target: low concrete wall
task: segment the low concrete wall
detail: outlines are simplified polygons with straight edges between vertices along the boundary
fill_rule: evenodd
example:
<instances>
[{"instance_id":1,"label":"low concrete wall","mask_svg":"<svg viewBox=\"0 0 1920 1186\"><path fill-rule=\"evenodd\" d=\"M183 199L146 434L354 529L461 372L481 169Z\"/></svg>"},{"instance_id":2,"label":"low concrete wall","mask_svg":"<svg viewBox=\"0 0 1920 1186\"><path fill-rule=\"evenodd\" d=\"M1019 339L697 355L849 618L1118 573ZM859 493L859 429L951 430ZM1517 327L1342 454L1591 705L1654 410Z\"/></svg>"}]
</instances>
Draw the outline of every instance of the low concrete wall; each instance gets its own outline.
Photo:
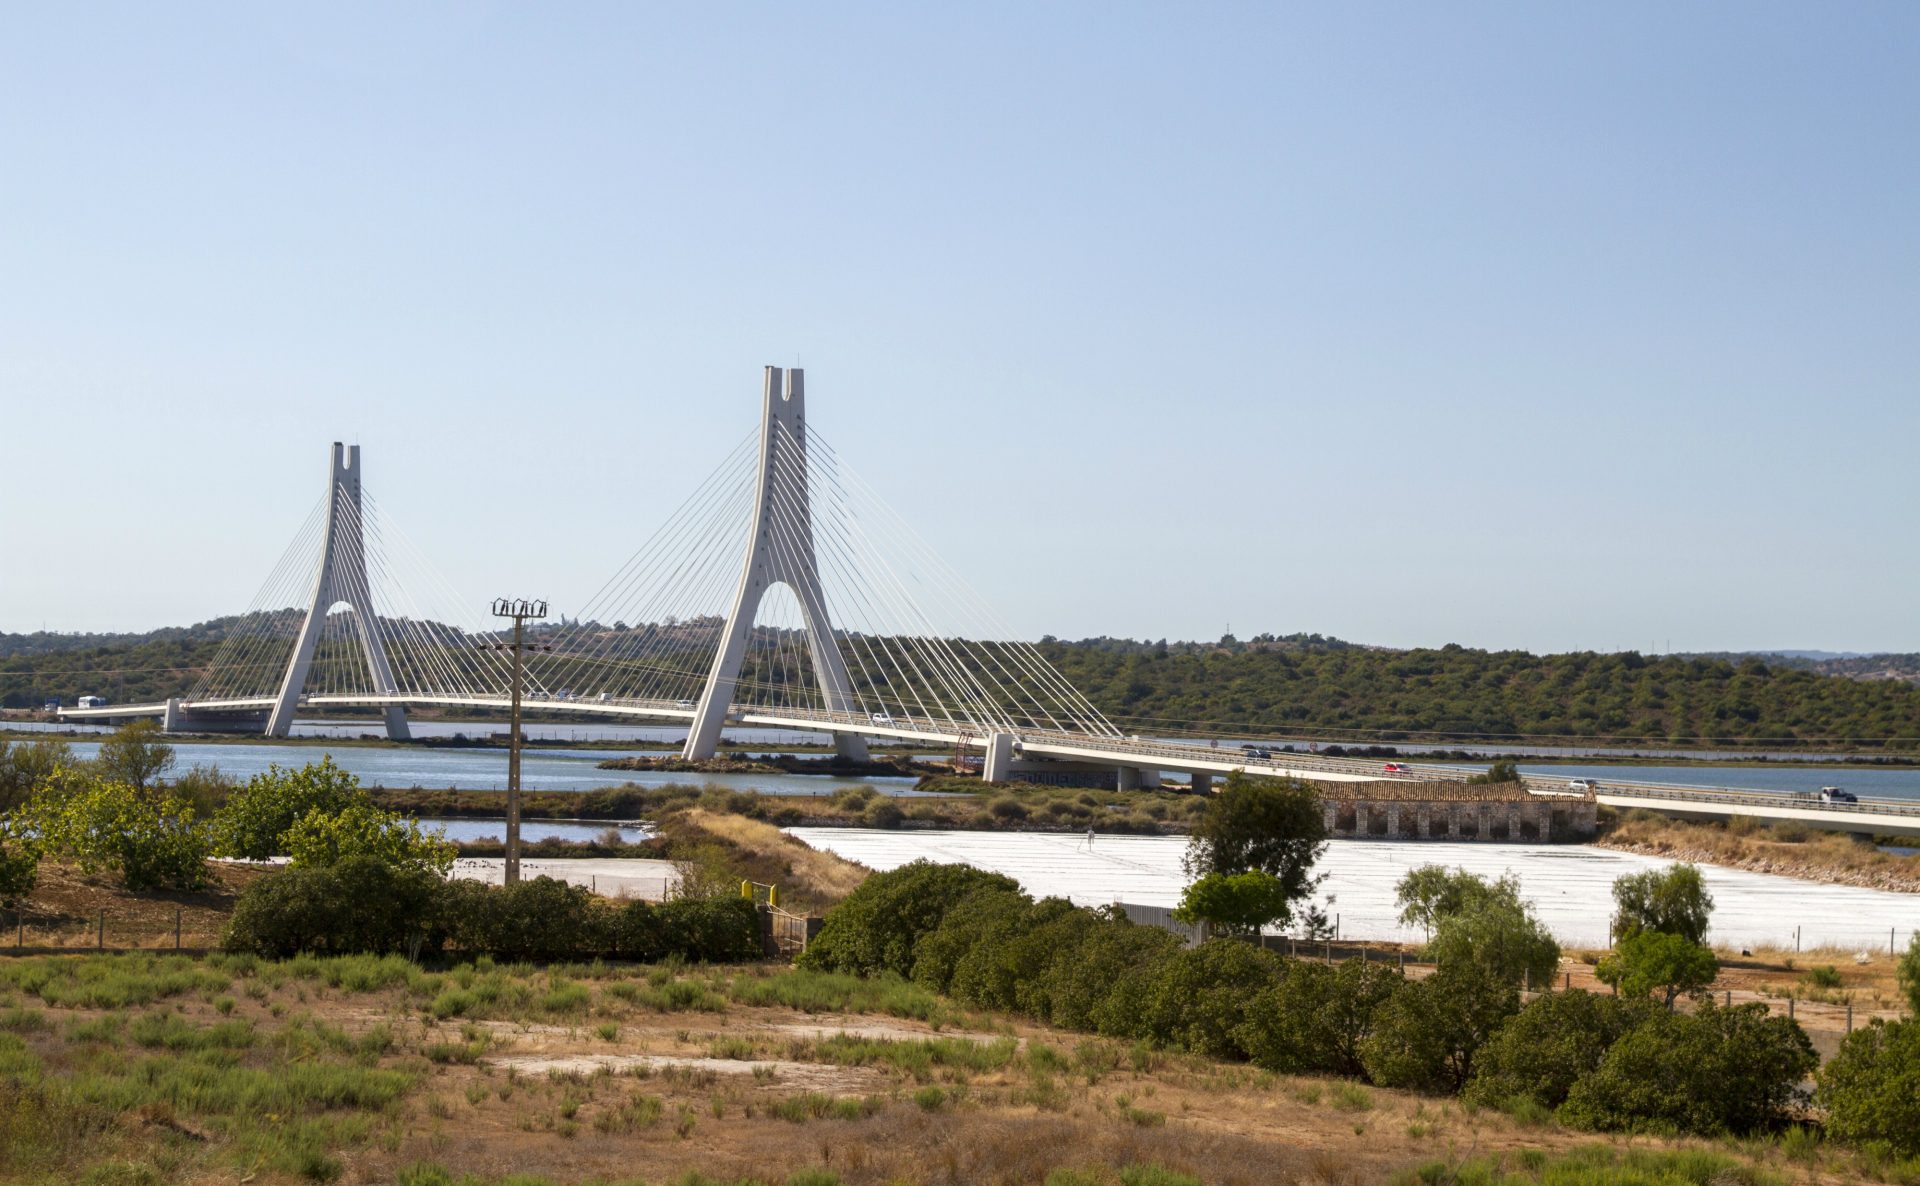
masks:
<instances>
[{"instance_id":1,"label":"low concrete wall","mask_svg":"<svg viewBox=\"0 0 1920 1186\"><path fill-rule=\"evenodd\" d=\"M1325 825L1329 836L1346 839L1436 840L1506 842L1584 842L1592 839L1597 831L1596 806L1592 801L1539 799L1527 801L1397 800L1366 799L1362 800L1330 800L1324 803Z\"/></svg>"}]
</instances>

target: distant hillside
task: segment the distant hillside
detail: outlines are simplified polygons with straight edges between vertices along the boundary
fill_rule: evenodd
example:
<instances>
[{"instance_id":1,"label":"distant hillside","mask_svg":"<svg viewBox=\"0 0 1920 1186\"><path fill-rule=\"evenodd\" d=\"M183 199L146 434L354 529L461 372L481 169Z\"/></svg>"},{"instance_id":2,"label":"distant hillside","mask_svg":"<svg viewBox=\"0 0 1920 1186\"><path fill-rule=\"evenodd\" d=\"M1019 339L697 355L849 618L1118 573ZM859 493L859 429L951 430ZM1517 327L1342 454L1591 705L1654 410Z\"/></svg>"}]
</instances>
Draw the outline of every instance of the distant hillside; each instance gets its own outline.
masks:
<instances>
[{"instance_id":1,"label":"distant hillside","mask_svg":"<svg viewBox=\"0 0 1920 1186\"><path fill-rule=\"evenodd\" d=\"M1920 683L1920 654L1875 653L1868 654L1815 651L1757 651L1753 652L1711 652L1681 656L1734 663L1755 659L1778 666L1787 666L1816 673L1868 680L1889 679Z\"/></svg>"},{"instance_id":2,"label":"distant hillside","mask_svg":"<svg viewBox=\"0 0 1920 1186\"><path fill-rule=\"evenodd\" d=\"M1920 684L1920 653L1884 654L1817 661L1813 669L1820 673L1864 680L1897 680Z\"/></svg>"},{"instance_id":3,"label":"distant hillside","mask_svg":"<svg viewBox=\"0 0 1920 1186\"><path fill-rule=\"evenodd\" d=\"M1539 656L1517 651L1491 652L1450 645L1439 649L1382 650L1329 641L1320 645L1166 644L1096 638L1076 643L1049 642L1042 648L1077 688L1131 731L1204 729L1449 737L1614 738L1674 743L1773 740L1783 744L1841 741L1920 748L1920 687L1896 680L1848 678L1805 669L1797 664L1593 653Z\"/></svg>"},{"instance_id":4,"label":"distant hillside","mask_svg":"<svg viewBox=\"0 0 1920 1186\"><path fill-rule=\"evenodd\" d=\"M1877 745L1920 751L1920 655L1890 655L1833 659L1575 654L1539 656L1517 651L1491 652L1460 647L1402 650L1371 647L1313 633L1206 642L1094 638L1071 642L1046 637L1039 646L1077 688L1130 732L1356 733L1379 738L1605 738L1663 743L1752 742ZM140 635L0 635L0 703L15 709L92 692L118 702L151 701L189 692L237 618ZM718 623L699 620L664 628L695 635L711 631Z\"/></svg>"}]
</instances>

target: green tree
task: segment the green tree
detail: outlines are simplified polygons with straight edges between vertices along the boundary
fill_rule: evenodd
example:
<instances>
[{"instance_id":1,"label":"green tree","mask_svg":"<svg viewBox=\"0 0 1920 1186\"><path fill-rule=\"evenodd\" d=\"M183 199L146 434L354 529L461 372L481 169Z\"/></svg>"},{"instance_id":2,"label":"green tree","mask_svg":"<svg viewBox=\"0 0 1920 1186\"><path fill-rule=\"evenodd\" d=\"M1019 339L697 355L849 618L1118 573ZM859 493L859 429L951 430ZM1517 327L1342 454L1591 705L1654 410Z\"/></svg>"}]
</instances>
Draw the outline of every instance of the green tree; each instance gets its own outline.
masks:
<instances>
[{"instance_id":1,"label":"green tree","mask_svg":"<svg viewBox=\"0 0 1920 1186\"><path fill-rule=\"evenodd\" d=\"M1680 935L1643 929L1620 941L1615 952L1601 959L1596 968L1596 977L1603 983L1616 986L1622 994L1631 997L1645 997L1658 993L1669 1010L1678 996L1703 991L1718 975L1717 959L1711 950Z\"/></svg>"},{"instance_id":2,"label":"green tree","mask_svg":"<svg viewBox=\"0 0 1920 1186\"><path fill-rule=\"evenodd\" d=\"M28 894L37 880L38 848L30 836L23 836L15 830L10 820L0 819L0 906L11 907Z\"/></svg>"},{"instance_id":3,"label":"green tree","mask_svg":"<svg viewBox=\"0 0 1920 1186\"><path fill-rule=\"evenodd\" d=\"M126 783L141 792L172 768L175 758L173 747L159 739L165 735L155 721L142 719L131 722L118 729L102 742L94 763L103 778L109 781Z\"/></svg>"},{"instance_id":4,"label":"green tree","mask_svg":"<svg viewBox=\"0 0 1920 1186\"><path fill-rule=\"evenodd\" d=\"M1399 919L1405 925L1421 925L1430 939L1440 920L1489 901L1498 900L1519 904L1519 882L1509 874L1492 883L1463 869L1449 870L1442 865L1430 864L1411 869L1396 886L1396 900L1401 909Z\"/></svg>"},{"instance_id":5,"label":"green tree","mask_svg":"<svg viewBox=\"0 0 1920 1186\"><path fill-rule=\"evenodd\" d=\"M1281 960L1268 951L1237 940L1210 940L1192 948L1183 948L1141 969L1132 1028L1124 1034L1218 1058L1246 1058L1247 1052L1238 1040L1250 1003L1277 980Z\"/></svg>"},{"instance_id":6,"label":"green tree","mask_svg":"<svg viewBox=\"0 0 1920 1186\"><path fill-rule=\"evenodd\" d=\"M196 763L174 781L170 789L173 795L192 806L199 817L212 821L234 788L234 781L220 771L217 765Z\"/></svg>"},{"instance_id":7,"label":"green tree","mask_svg":"<svg viewBox=\"0 0 1920 1186\"><path fill-rule=\"evenodd\" d=\"M1550 1109L1559 1107L1578 1078L1594 1070L1613 1044L1651 1015L1647 1003L1575 990L1540 995L1500 1027L1480 1053L1465 1093L1467 1099L1486 1106L1505 1107L1520 1098Z\"/></svg>"},{"instance_id":8,"label":"green tree","mask_svg":"<svg viewBox=\"0 0 1920 1186\"><path fill-rule=\"evenodd\" d=\"M1171 933L1160 928L1132 924L1122 916L1107 915L1103 924L1087 931L1076 946L1061 948L1048 964L1038 989L1046 1001L1046 1015L1057 1026L1099 1032L1122 1032L1135 1009L1134 999L1127 995L1139 981L1138 971L1178 951L1181 942Z\"/></svg>"},{"instance_id":9,"label":"green tree","mask_svg":"<svg viewBox=\"0 0 1920 1186\"><path fill-rule=\"evenodd\" d=\"M1471 776L1466 780L1468 784L1485 785L1521 782L1521 774L1516 764L1510 761L1495 761L1484 773Z\"/></svg>"},{"instance_id":10,"label":"green tree","mask_svg":"<svg viewBox=\"0 0 1920 1186\"><path fill-rule=\"evenodd\" d=\"M827 914L820 932L799 958L802 967L867 975L888 971L905 978L914 972L915 946L923 936L938 928L949 909L980 889L1020 890L1014 879L963 865L918 861L868 877L854 892Z\"/></svg>"},{"instance_id":11,"label":"green tree","mask_svg":"<svg viewBox=\"0 0 1920 1186\"><path fill-rule=\"evenodd\" d=\"M353 806L370 806L370 800L354 775L339 768L327 754L320 761L289 770L273 765L230 792L214 820L214 833L220 854L255 861L288 854L284 838L295 823L314 811L333 816Z\"/></svg>"},{"instance_id":12,"label":"green tree","mask_svg":"<svg viewBox=\"0 0 1920 1186\"><path fill-rule=\"evenodd\" d=\"M1897 983L1908 1002L1910 1016L1920 1020L1920 932L1915 932L1905 953L1898 963L1896 970Z\"/></svg>"},{"instance_id":13,"label":"green tree","mask_svg":"<svg viewBox=\"0 0 1920 1186\"><path fill-rule=\"evenodd\" d=\"M1257 937L1262 927L1291 917L1291 906L1287 885L1279 878L1259 869L1242 873L1209 873L1188 886L1174 915L1180 921L1192 924L1204 922L1223 933L1243 937Z\"/></svg>"},{"instance_id":14,"label":"green tree","mask_svg":"<svg viewBox=\"0 0 1920 1186\"><path fill-rule=\"evenodd\" d=\"M1549 986L1559 965L1560 947L1533 913L1531 905L1515 898L1491 896L1440 918L1427 954L1441 967L1463 964L1477 965L1498 981L1511 985Z\"/></svg>"},{"instance_id":15,"label":"green tree","mask_svg":"<svg viewBox=\"0 0 1920 1186\"><path fill-rule=\"evenodd\" d=\"M353 857L330 867L278 868L253 881L240 894L223 936L224 948L283 959L303 952L394 952L415 956L440 950L450 922L445 904L450 887L432 874L418 869L397 867L372 857Z\"/></svg>"},{"instance_id":16,"label":"green tree","mask_svg":"<svg viewBox=\"0 0 1920 1186\"><path fill-rule=\"evenodd\" d=\"M1185 859L1186 873L1197 881L1211 874L1265 873L1281 882L1280 897L1288 908L1267 921L1283 925L1292 919L1298 904L1322 881L1311 872L1326 846L1324 816L1318 791L1302 780L1251 777L1237 770L1229 774L1220 791L1210 799L1205 813L1193 828Z\"/></svg>"},{"instance_id":17,"label":"green tree","mask_svg":"<svg viewBox=\"0 0 1920 1186\"><path fill-rule=\"evenodd\" d=\"M1377 1084L1426 1092L1457 1093L1471 1079L1478 1054L1504 1021L1519 1010L1519 991L1476 962L1464 961L1442 966L1429 978L1409 982L1380 1006L1373 1020L1373 1032L1359 1044L1360 1058L1368 1074Z\"/></svg>"},{"instance_id":18,"label":"green tree","mask_svg":"<svg viewBox=\"0 0 1920 1186\"><path fill-rule=\"evenodd\" d=\"M1680 862L1665 869L1624 875L1614 881L1613 894L1616 903L1615 930L1619 938L1643 930L1649 930L1680 936L1695 944L1702 943L1709 927L1713 901L1698 866Z\"/></svg>"},{"instance_id":19,"label":"green tree","mask_svg":"<svg viewBox=\"0 0 1920 1186\"><path fill-rule=\"evenodd\" d=\"M1744 1135L1782 1124L1805 1099L1798 1085L1819 1065L1810 1041L1794 1020L1771 1015L1761 1001L1722 1009L1708 998L1694 1014L1661 1011L1614 1043L1596 1069L1575 1082L1559 1115L1571 1125L1606 1131L1673 1130L1701 1135Z\"/></svg>"},{"instance_id":20,"label":"green tree","mask_svg":"<svg viewBox=\"0 0 1920 1186\"><path fill-rule=\"evenodd\" d=\"M45 854L77 864L85 871L109 870L120 873L129 890L198 888L207 882L206 860L212 850L208 829L189 805L169 795L153 796L127 783L111 781L91 771L60 770L36 794L23 820Z\"/></svg>"},{"instance_id":21,"label":"green tree","mask_svg":"<svg viewBox=\"0 0 1920 1186\"><path fill-rule=\"evenodd\" d=\"M915 945L911 979L942 995L954 991L954 977L963 960L982 944L1004 942L1023 930L1029 912L1036 903L1022 891L985 887L953 904L944 914L938 927L923 935Z\"/></svg>"},{"instance_id":22,"label":"green tree","mask_svg":"<svg viewBox=\"0 0 1920 1186\"><path fill-rule=\"evenodd\" d=\"M444 876L450 871L457 852L454 845L437 835L422 832L417 823L366 804L352 804L334 813L313 809L294 823L285 833L285 847L294 867L330 867L350 858L366 857L399 868L420 870Z\"/></svg>"},{"instance_id":23,"label":"green tree","mask_svg":"<svg viewBox=\"0 0 1920 1186\"><path fill-rule=\"evenodd\" d=\"M1404 975L1387 964L1351 959L1334 965L1308 960L1289 961L1278 983L1266 988L1247 1005L1247 1017L1237 1038L1255 1065L1280 1073L1360 1076L1365 1072L1359 1051L1372 1032L1376 1013L1406 982Z\"/></svg>"},{"instance_id":24,"label":"green tree","mask_svg":"<svg viewBox=\"0 0 1920 1186\"><path fill-rule=\"evenodd\" d=\"M73 756L71 746L63 739L48 738L10 744L0 739L0 813L12 811L27 803L35 789L51 777L57 768L76 768L79 764Z\"/></svg>"},{"instance_id":25,"label":"green tree","mask_svg":"<svg viewBox=\"0 0 1920 1186\"><path fill-rule=\"evenodd\" d=\"M1836 1056L1817 1072L1816 1100L1828 1112L1827 1129L1832 1136L1852 1142L1883 1142L1901 1156L1920 1156L1920 1021L1875 1021L1847 1036Z\"/></svg>"}]
</instances>

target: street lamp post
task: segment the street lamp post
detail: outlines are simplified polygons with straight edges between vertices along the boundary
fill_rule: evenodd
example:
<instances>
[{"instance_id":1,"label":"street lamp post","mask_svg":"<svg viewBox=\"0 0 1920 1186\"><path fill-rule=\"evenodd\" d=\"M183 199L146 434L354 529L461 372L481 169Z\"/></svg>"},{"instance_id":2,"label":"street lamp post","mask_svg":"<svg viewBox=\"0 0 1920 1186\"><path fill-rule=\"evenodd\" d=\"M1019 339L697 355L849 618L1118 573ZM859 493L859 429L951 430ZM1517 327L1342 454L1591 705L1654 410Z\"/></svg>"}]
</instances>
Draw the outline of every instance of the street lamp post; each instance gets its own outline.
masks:
<instances>
[{"instance_id":1,"label":"street lamp post","mask_svg":"<svg viewBox=\"0 0 1920 1186\"><path fill-rule=\"evenodd\" d=\"M514 624L511 644L496 644L501 649L511 649L513 656L510 725L510 742L507 793L507 814L503 882L511 886L520 880L520 776L523 663L525 622L542 619L547 615L547 602L503 598L494 600L493 613L496 617L511 618Z\"/></svg>"}]
</instances>

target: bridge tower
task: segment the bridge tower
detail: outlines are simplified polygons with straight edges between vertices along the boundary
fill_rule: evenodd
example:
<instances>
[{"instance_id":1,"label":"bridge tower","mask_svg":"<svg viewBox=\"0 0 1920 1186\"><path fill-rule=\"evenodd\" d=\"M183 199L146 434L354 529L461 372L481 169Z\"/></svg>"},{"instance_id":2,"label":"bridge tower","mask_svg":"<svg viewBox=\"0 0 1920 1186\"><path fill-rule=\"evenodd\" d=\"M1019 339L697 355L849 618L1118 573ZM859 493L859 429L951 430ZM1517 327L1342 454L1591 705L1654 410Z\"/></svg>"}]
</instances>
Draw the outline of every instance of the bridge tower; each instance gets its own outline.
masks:
<instances>
[{"instance_id":1,"label":"bridge tower","mask_svg":"<svg viewBox=\"0 0 1920 1186\"><path fill-rule=\"evenodd\" d=\"M380 637L377 615L366 570L362 512L360 447L334 442L331 449L328 503L322 555L307 613L266 725L266 736L287 737L330 608L343 602L349 606L376 696L397 692ZM406 740L410 735L404 711L397 703L384 706L385 729L392 740Z\"/></svg>"},{"instance_id":2,"label":"bridge tower","mask_svg":"<svg viewBox=\"0 0 1920 1186\"><path fill-rule=\"evenodd\" d=\"M818 572L809 496L803 370L765 367L760 462L752 523L741 576L714 661L698 703L683 753L689 759L712 758L731 703L758 608L770 585L784 584L793 592L801 609L815 674L830 712L856 713L849 676L830 622ZM835 744L839 757L859 763L869 759L864 739L852 733L836 733Z\"/></svg>"}]
</instances>

